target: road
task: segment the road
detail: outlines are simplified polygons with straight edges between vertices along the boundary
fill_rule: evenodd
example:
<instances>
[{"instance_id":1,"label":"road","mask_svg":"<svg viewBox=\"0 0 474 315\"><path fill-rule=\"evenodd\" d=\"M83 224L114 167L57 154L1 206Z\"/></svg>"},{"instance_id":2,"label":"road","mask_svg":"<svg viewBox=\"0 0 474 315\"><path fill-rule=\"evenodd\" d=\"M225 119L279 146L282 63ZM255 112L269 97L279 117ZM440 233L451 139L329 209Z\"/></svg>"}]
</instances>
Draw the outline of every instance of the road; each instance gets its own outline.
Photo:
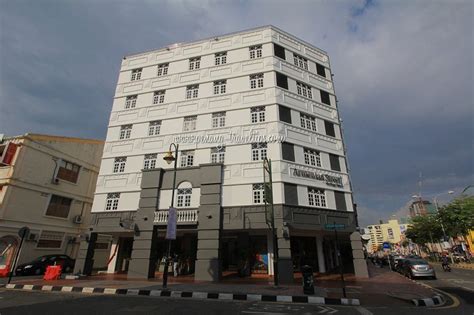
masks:
<instances>
[{"instance_id":1,"label":"road","mask_svg":"<svg viewBox=\"0 0 474 315\"><path fill-rule=\"evenodd\" d=\"M451 272L444 272L440 265L435 265L437 280L416 280L418 281L452 295L458 299L461 304L459 308L464 310L466 314L474 314L474 270L458 269L453 268Z\"/></svg>"},{"instance_id":2,"label":"road","mask_svg":"<svg viewBox=\"0 0 474 315\"><path fill-rule=\"evenodd\" d=\"M0 315L31 314L66 314L70 315L81 314L171 314L175 315L184 314L192 314L261 315L265 314L272 315L297 315L325 314L347 315L351 314L366 315L397 315L402 314L435 315L472 314L472 310L466 313L461 307L437 309L418 308L407 303L406 306L389 307L339 306L333 306L298 304L272 303L243 301L239 302L227 301L198 300L133 296L120 296L90 295L73 293L22 291L1 289L0 294Z\"/></svg>"}]
</instances>

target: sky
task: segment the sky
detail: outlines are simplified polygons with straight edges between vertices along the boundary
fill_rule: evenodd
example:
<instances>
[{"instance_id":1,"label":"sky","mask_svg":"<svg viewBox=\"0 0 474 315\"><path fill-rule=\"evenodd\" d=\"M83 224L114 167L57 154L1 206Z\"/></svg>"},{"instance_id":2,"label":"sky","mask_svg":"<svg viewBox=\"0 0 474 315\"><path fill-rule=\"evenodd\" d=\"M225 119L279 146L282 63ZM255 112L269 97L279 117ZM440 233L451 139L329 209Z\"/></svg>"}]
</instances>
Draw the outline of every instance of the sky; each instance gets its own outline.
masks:
<instances>
[{"instance_id":1,"label":"sky","mask_svg":"<svg viewBox=\"0 0 474 315\"><path fill-rule=\"evenodd\" d=\"M412 1L341 1L289 1L186 1L68 0L16 1L0 0L0 134L17 135L27 132L104 139L121 60L124 55L160 48L178 42L186 42L269 24L274 25L328 52L330 58L343 126L354 192L361 226L404 214L413 194L421 193L424 198L431 199L438 194L441 202L449 202L448 190L454 190L456 195L466 186L474 183L473 168L474 110L473 97L473 1Z\"/></svg>"}]
</instances>

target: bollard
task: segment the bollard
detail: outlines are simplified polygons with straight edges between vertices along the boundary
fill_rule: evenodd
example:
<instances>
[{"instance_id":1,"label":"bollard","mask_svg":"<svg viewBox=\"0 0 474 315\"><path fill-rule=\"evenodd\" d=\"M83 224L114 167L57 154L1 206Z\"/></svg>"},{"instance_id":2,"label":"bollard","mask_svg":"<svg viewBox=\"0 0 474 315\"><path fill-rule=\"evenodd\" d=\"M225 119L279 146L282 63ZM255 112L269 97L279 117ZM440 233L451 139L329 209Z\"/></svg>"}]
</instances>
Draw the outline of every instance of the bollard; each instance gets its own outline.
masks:
<instances>
[{"instance_id":1,"label":"bollard","mask_svg":"<svg viewBox=\"0 0 474 315\"><path fill-rule=\"evenodd\" d=\"M312 267L307 265L305 265L301 267L301 268L303 283L303 290L304 294L309 294L311 295L315 293L314 287L313 272Z\"/></svg>"}]
</instances>

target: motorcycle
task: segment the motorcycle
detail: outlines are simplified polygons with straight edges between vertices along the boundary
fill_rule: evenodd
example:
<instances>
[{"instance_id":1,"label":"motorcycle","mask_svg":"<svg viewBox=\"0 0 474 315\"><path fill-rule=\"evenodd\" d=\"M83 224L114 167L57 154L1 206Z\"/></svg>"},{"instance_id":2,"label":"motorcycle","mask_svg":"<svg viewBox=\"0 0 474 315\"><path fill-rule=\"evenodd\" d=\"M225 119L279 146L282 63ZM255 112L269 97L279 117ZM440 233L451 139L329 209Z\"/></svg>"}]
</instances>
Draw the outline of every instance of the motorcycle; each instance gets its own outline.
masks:
<instances>
[{"instance_id":1,"label":"motorcycle","mask_svg":"<svg viewBox=\"0 0 474 315\"><path fill-rule=\"evenodd\" d=\"M450 268L449 264L442 264L443 271L446 272L451 272L451 266Z\"/></svg>"}]
</instances>

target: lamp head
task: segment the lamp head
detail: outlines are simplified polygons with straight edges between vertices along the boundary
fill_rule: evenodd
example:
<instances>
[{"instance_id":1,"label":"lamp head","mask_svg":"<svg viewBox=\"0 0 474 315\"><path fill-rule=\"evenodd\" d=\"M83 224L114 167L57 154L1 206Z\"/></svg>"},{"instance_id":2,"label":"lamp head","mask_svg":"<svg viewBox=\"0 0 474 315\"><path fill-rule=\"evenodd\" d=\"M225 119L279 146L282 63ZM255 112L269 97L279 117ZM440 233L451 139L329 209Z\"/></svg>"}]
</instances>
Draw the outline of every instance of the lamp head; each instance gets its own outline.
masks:
<instances>
[{"instance_id":1,"label":"lamp head","mask_svg":"<svg viewBox=\"0 0 474 315\"><path fill-rule=\"evenodd\" d=\"M176 158L174 157L172 152L170 151L169 150L163 158L168 164L170 164L174 161L175 161Z\"/></svg>"}]
</instances>

